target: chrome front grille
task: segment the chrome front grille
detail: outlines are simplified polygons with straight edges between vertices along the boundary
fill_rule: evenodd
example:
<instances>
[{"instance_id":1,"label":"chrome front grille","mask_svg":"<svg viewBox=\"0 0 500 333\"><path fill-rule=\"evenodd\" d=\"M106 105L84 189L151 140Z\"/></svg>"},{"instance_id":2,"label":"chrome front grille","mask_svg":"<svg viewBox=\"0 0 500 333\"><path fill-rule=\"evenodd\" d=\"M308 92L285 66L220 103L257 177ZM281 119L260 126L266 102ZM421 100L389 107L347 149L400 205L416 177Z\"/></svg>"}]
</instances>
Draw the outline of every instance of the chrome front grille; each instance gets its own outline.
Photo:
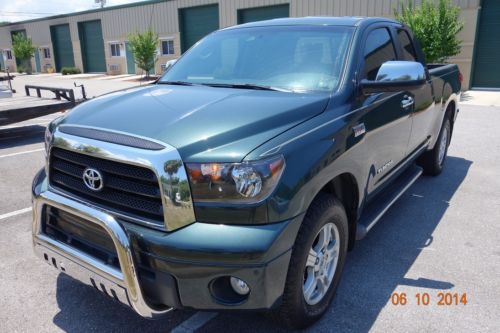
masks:
<instances>
[{"instance_id":1,"label":"chrome front grille","mask_svg":"<svg viewBox=\"0 0 500 333\"><path fill-rule=\"evenodd\" d=\"M149 223L157 224L160 228L164 226L164 214L161 193L157 176L153 171L147 168L99 158L81 153L53 147L50 154L49 167L49 181L51 186L69 193L104 209L114 211L122 215L130 216L136 219L147 219ZM93 191L86 186L83 180L83 173L86 168L94 168L102 173L104 187L99 191Z\"/></svg>"},{"instance_id":2,"label":"chrome front grille","mask_svg":"<svg viewBox=\"0 0 500 333\"><path fill-rule=\"evenodd\" d=\"M47 145L49 152L46 170L48 174L49 189L81 202L100 208L118 220L126 220L159 230L172 231L195 222L194 209L188 185L188 177L178 150L165 143L126 133L97 128L72 125L59 125L54 130ZM99 188L89 187L89 172L99 174L102 181ZM183 196L177 196L182 185Z\"/></svg>"}]
</instances>

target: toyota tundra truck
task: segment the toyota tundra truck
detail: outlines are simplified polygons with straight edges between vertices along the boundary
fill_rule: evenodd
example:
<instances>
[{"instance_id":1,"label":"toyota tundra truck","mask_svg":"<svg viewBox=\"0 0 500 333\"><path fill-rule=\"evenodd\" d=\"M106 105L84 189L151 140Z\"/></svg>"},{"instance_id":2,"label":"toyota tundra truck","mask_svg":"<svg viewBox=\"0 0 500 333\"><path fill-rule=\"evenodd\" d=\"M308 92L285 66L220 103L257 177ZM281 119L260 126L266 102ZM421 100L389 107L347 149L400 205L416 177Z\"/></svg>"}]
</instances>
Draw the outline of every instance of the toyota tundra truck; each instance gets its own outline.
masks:
<instances>
[{"instance_id":1,"label":"toyota tundra truck","mask_svg":"<svg viewBox=\"0 0 500 333\"><path fill-rule=\"evenodd\" d=\"M33 181L33 243L36 254L49 265L124 304L145 318L159 318L173 309L224 310L267 310L290 328L304 328L319 319L332 302L350 249L372 229L385 212L422 174L438 175L443 169L458 110L461 76L456 64L425 65L424 56L411 31L401 23L386 18L312 17L280 19L251 23L215 31L192 47L154 84L111 93L83 103L50 124L45 134L46 164Z\"/></svg>"}]
</instances>

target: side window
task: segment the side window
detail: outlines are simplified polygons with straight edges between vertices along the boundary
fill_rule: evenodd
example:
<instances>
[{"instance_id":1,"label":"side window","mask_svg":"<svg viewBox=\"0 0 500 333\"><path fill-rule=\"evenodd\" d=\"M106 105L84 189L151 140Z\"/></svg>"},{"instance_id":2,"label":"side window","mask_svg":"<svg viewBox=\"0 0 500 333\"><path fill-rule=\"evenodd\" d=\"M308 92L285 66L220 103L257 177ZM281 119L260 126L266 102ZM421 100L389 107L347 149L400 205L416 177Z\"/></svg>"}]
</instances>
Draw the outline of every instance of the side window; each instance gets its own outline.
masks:
<instances>
[{"instance_id":1,"label":"side window","mask_svg":"<svg viewBox=\"0 0 500 333\"><path fill-rule=\"evenodd\" d=\"M111 51L111 56L114 57L119 57L120 55L120 44L116 43L112 43L111 45L110 43Z\"/></svg>"},{"instance_id":2,"label":"side window","mask_svg":"<svg viewBox=\"0 0 500 333\"><path fill-rule=\"evenodd\" d=\"M403 59L401 60L412 61L417 61L416 53L411 40L408 34L405 30L398 30L398 37L402 47L403 55Z\"/></svg>"},{"instance_id":3,"label":"side window","mask_svg":"<svg viewBox=\"0 0 500 333\"><path fill-rule=\"evenodd\" d=\"M387 61L396 60L396 53L389 32L386 28L379 28L370 32L366 41L364 52L364 74L363 78L370 80L375 80L378 71L382 64Z\"/></svg>"}]
</instances>

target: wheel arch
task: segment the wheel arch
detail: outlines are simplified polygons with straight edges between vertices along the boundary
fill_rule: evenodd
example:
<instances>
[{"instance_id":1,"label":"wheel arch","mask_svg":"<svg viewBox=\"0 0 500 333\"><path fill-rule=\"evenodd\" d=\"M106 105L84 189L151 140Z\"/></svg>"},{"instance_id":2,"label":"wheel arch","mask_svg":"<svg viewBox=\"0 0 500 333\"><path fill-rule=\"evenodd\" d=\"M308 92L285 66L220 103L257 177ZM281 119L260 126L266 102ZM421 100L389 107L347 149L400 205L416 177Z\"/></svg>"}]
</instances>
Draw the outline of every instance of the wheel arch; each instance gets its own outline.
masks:
<instances>
[{"instance_id":1,"label":"wheel arch","mask_svg":"<svg viewBox=\"0 0 500 333\"><path fill-rule=\"evenodd\" d=\"M454 124L456 117L458 111L457 106L457 104L458 96L455 94L453 94L445 105L443 109L444 109L445 117L447 117L449 112L450 124L451 122L451 127L450 140L453 133Z\"/></svg>"},{"instance_id":2,"label":"wheel arch","mask_svg":"<svg viewBox=\"0 0 500 333\"><path fill-rule=\"evenodd\" d=\"M358 210L360 198L359 184L354 175L348 172L344 172L336 176L325 184L323 186L316 194L314 198L311 202L313 202L320 193L325 193L333 195L341 202L344 207L348 219L349 233L348 249L351 250L353 247L355 242L356 230L358 215Z\"/></svg>"}]
</instances>

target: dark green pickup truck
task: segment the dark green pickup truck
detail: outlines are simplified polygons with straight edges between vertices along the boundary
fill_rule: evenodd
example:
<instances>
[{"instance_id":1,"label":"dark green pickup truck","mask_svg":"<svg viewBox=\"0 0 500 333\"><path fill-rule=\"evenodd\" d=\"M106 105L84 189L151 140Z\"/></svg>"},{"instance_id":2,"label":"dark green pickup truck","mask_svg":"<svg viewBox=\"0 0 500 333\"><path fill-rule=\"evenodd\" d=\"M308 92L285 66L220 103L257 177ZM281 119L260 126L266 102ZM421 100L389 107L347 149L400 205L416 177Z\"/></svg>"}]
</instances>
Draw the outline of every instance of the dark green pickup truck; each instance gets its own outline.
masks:
<instances>
[{"instance_id":1,"label":"dark green pickup truck","mask_svg":"<svg viewBox=\"0 0 500 333\"><path fill-rule=\"evenodd\" d=\"M458 109L461 76L456 65L425 65L423 55L410 30L396 21L380 18L329 18L321 17L263 21L220 30L203 39L182 56L155 84L112 93L84 103L49 125L46 134L47 165L33 180L33 242L36 254L52 266L127 305L144 317L158 317L177 307L210 310L273 310L289 327L302 328L317 320L331 304L349 249L371 229L384 213L422 173L437 175L442 170Z\"/></svg>"}]
</instances>

